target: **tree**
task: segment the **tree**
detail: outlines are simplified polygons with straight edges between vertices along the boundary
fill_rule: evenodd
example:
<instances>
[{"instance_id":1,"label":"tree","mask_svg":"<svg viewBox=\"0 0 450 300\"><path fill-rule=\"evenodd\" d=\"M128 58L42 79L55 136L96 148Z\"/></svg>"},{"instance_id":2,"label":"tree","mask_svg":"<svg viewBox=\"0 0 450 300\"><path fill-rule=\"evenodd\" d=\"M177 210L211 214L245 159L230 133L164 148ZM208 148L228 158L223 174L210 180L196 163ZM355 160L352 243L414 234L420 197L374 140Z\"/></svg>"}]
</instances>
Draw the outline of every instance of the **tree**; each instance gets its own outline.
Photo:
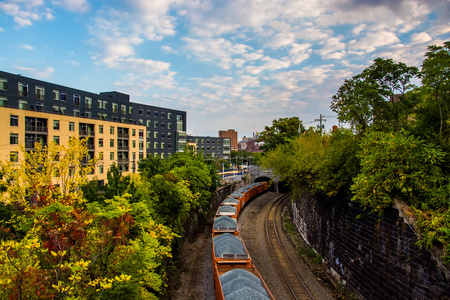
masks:
<instances>
[{"instance_id":1,"label":"tree","mask_svg":"<svg viewBox=\"0 0 450 300\"><path fill-rule=\"evenodd\" d=\"M422 82L425 88L429 88L433 91L432 94L435 101L438 107L439 111L440 120L439 135L442 136L443 131L447 124L445 122L448 118L448 93L450 90L450 41L446 41L443 46L438 46L434 45L428 46L422 66L421 74Z\"/></svg>"},{"instance_id":2,"label":"tree","mask_svg":"<svg viewBox=\"0 0 450 300\"><path fill-rule=\"evenodd\" d=\"M417 67L410 67L403 63L398 63L390 59L377 58L371 66L365 69L362 73L355 76L350 80L345 80L344 84L340 87L336 95L332 97L331 109L338 114L338 119L342 122L347 122L351 124L354 129L360 132L364 131L368 126L373 125L380 129L398 131L401 127L408 120L408 116L414 105L406 96L406 92L413 89L411 81L418 73Z\"/></svg>"},{"instance_id":3,"label":"tree","mask_svg":"<svg viewBox=\"0 0 450 300\"><path fill-rule=\"evenodd\" d=\"M275 150L277 146L288 143L294 139L299 136L299 134L304 132L305 129L302 123L298 117L291 117L289 118L280 118L277 120L273 120L271 127L265 126L265 130L259 133L257 142L262 142L263 140L264 144L261 148L265 151Z\"/></svg>"}]
</instances>

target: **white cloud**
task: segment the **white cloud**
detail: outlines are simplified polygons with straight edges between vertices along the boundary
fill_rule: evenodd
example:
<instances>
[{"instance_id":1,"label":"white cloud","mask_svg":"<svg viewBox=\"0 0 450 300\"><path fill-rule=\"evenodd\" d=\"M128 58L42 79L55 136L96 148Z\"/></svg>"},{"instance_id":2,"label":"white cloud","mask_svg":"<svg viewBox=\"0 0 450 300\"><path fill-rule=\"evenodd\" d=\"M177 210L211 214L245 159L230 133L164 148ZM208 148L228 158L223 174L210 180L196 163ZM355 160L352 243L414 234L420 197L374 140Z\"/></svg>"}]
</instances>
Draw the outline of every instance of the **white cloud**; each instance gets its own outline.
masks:
<instances>
[{"instance_id":1,"label":"white cloud","mask_svg":"<svg viewBox=\"0 0 450 300\"><path fill-rule=\"evenodd\" d=\"M14 66L15 69L26 72L30 76L40 78L49 78L53 73L55 71L53 67L48 67L44 69L39 69L26 67Z\"/></svg>"},{"instance_id":2,"label":"white cloud","mask_svg":"<svg viewBox=\"0 0 450 300\"><path fill-rule=\"evenodd\" d=\"M167 53L173 54L177 54L180 53L169 46L161 46L161 49L165 51Z\"/></svg>"},{"instance_id":3,"label":"white cloud","mask_svg":"<svg viewBox=\"0 0 450 300\"><path fill-rule=\"evenodd\" d=\"M33 50L34 48L34 47L30 45L26 45L24 44L20 46L22 48L28 50Z\"/></svg>"},{"instance_id":4,"label":"white cloud","mask_svg":"<svg viewBox=\"0 0 450 300\"><path fill-rule=\"evenodd\" d=\"M353 40L348 43L349 49L355 51L361 50L367 52L371 52L375 51L379 47L391 45L400 42L400 40L393 32L385 31L380 31L378 32L370 32L359 40Z\"/></svg>"},{"instance_id":5,"label":"white cloud","mask_svg":"<svg viewBox=\"0 0 450 300\"><path fill-rule=\"evenodd\" d=\"M3 32L4 30L4 28L0 27L0 32Z\"/></svg>"},{"instance_id":6,"label":"white cloud","mask_svg":"<svg viewBox=\"0 0 450 300\"><path fill-rule=\"evenodd\" d=\"M52 3L54 5L70 12L81 13L85 13L89 12L91 7L90 3L86 0L53 0Z\"/></svg>"},{"instance_id":7,"label":"white cloud","mask_svg":"<svg viewBox=\"0 0 450 300\"><path fill-rule=\"evenodd\" d=\"M424 43L428 42L433 39L432 38L429 34L425 32L420 32L422 33L418 33L412 34L410 38L411 42L416 43L414 44L420 43Z\"/></svg>"},{"instance_id":8,"label":"white cloud","mask_svg":"<svg viewBox=\"0 0 450 300\"><path fill-rule=\"evenodd\" d=\"M44 3L43 0L5 0L0 2L0 8L4 13L13 17L14 22L20 26L18 27L32 26L33 22L41 20L43 17L50 21L53 17L50 10L44 7Z\"/></svg>"}]
</instances>

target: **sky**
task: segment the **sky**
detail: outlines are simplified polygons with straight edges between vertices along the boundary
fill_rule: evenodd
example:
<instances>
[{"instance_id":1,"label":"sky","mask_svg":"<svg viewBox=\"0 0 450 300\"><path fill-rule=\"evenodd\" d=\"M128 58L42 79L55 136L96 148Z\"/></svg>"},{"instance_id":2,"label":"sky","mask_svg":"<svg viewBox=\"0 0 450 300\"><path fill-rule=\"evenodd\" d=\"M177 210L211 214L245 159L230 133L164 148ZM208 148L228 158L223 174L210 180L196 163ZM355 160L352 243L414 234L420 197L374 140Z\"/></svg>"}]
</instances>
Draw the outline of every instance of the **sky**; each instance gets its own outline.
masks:
<instances>
[{"instance_id":1,"label":"sky","mask_svg":"<svg viewBox=\"0 0 450 300\"><path fill-rule=\"evenodd\" d=\"M0 70L91 92L115 91L130 94L130 101L187 111L187 134L218 137L218 130L235 129L241 138L262 130L276 119L296 116L302 120L306 127L317 126L320 115L324 116L326 130L339 123L336 115L329 107L333 96L346 79L358 74L378 57L391 58L396 61L420 67L428 45L441 45L450 38L450 2L445 0L169 0L0 0Z\"/></svg>"}]
</instances>

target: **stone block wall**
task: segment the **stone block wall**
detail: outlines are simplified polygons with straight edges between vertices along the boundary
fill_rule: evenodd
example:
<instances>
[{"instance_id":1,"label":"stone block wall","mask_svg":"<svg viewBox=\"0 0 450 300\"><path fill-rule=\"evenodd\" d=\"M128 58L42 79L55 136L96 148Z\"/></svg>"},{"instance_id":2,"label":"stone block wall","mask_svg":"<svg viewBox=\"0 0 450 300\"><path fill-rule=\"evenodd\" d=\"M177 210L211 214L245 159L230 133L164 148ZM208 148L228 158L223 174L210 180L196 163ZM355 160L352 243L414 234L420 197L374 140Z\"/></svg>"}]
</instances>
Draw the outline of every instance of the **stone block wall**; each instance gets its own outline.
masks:
<instances>
[{"instance_id":1,"label":"stone block wall","mask_svg":"<svg viewBox=\"0 0 450 300\"><path fill-rule=\"evenodd\" d=\"M363 299L450 299L450 273L432 253L416 246L417 237L412 229L399 214L398 210L393 208L387 209L382 216L364 213L356 203L328 203L307 197L295 201L292 205L292 211L294 222L301 236L320 254L332 273ZM363 214L362 218L356 217Z\"/></svg>"}]
</instances>

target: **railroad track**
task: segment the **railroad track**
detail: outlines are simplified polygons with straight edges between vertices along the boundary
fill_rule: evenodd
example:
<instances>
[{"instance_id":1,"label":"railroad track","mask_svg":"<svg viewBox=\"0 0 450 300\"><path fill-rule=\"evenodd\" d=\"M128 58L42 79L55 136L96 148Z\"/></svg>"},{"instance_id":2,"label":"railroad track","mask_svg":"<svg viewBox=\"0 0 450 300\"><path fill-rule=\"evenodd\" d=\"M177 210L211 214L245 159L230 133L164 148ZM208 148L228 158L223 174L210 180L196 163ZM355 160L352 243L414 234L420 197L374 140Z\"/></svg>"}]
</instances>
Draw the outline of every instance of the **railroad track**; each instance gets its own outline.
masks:
<instances>
[{"instance_id":1,"label":"railroad track","mask_svg":"<svg viewBox=\"0 0 450 300\"><path fill-rule=\"evenodd\" d=\"M304 300L305 299L314 299L314 298L293 266L289 258L286 254L279 237L278 231L282 229L280 228L281 218L281 214L278 212L283 203L289 200L289 195L285 195L278 198L277 200L273 202L266 217L265 223L266 235L266 239L273 257L282 275L287 287L294 299Z\"/></svg>"}]
</instances>

